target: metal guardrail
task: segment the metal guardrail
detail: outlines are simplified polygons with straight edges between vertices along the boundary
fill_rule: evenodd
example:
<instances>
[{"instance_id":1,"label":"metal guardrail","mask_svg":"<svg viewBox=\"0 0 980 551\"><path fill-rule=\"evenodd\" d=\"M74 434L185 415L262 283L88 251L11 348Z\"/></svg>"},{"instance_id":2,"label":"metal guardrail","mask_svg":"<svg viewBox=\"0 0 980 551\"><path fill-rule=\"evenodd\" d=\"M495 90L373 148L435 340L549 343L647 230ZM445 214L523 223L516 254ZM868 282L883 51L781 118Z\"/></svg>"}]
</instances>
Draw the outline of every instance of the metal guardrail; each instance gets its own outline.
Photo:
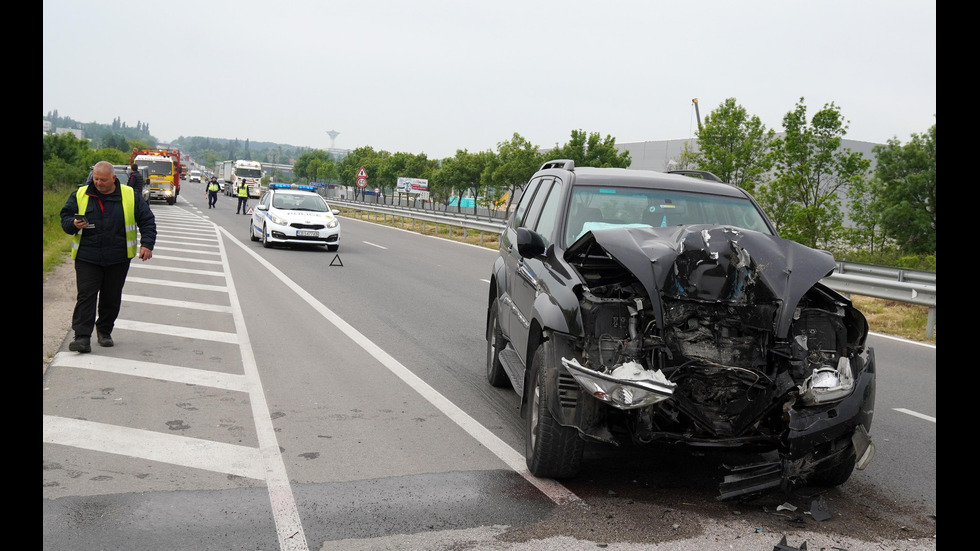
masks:
<instances>
[{"instance_id":1,"label":"metal guardrail","mask_svg":"<svg viewBox=\"0 0 980 551\"><path fill-rule=\"evenodd\" d=\"M821 281L831 288L846 295L854 294L920 305L929 307L926 329L927 338L933 338L936 319L936 273L898 268L839 261L836 271Z\"/></svg>"},{"instance_id":2,"label":"metal guardrail","mask_svg":"<svg viewBox=\"0 0 980 551\"><path fill-rule=\"evenodd\" d=\"M936 273L843 261L838 261L836 270L821 281L829 287L845 295L853 294L920 305L929 307L926 334L927 338L933 338L936 315ZM435 224L437 231L439 225L463 228L464 237L467 229L481 232L481 245L483 233L499 233L505 228L505 222L463 214L393 206L375 203L327 198L331 203L355 210L400 218L404 217Z\"/></svg>"}]
</instances>

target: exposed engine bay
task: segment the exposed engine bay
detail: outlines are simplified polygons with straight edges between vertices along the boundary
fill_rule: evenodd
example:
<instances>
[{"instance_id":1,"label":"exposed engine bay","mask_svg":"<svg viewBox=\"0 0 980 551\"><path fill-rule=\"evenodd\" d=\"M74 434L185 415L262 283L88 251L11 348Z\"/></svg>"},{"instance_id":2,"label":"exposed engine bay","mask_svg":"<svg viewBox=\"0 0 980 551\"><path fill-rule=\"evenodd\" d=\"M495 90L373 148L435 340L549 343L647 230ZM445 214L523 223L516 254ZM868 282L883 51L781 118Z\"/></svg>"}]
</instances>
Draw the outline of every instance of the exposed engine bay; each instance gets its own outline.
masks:
<instances>
[{"instance_id":1,"label":"exposed engine bay","mask_svg":"<svg viewBox=\"0 0 980 551\"><path fill-rule=\"evenodd\" d=\"M787 240L734 227L701 225L660 228L632 228L597 230L586 234L567 249L565 257L585 283L577 287L582 335L573 339L560 362L585 393L608 406L579 427L585 437L615 443L620 436L638 443L667 442L716 447L778 450L785 461L794 461L792 477L805 478L819 469L812 454L822 446L840 449L846 429L831 429L834 406L855 393L857 377L867 368L870 372L870 402L873 408L873 362L864 357L868 322L844 297L818 282L836 267L831 256ZM812 414L819 418L822 431L794 430L794 418ZM873 449L869 440L856 449L861 469L870 459ZM853 400L867 403L869 391Z\"/></svg>"}]
</instances>

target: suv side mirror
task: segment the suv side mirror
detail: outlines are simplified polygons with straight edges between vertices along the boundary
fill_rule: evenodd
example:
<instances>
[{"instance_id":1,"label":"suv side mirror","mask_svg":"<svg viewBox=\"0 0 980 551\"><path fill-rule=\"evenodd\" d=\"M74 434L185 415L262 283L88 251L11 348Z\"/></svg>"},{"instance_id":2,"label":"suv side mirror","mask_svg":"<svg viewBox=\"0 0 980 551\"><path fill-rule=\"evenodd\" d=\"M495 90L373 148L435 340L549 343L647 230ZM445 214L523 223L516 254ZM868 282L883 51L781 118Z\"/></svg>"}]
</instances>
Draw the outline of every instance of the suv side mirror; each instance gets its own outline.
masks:
<instances>
[{"instance_id":1,"label":"suv side mirror","mask_svg":"<svg viewBox=\"0 0 980 551\"><path fill-rule=\"evenodd\" d=\"M519 254L523 257L529 257L540 256L544 254L546 247L544 240L538 233L522 227L517 229L516 240Z\"/></svg>"}]
</instances>

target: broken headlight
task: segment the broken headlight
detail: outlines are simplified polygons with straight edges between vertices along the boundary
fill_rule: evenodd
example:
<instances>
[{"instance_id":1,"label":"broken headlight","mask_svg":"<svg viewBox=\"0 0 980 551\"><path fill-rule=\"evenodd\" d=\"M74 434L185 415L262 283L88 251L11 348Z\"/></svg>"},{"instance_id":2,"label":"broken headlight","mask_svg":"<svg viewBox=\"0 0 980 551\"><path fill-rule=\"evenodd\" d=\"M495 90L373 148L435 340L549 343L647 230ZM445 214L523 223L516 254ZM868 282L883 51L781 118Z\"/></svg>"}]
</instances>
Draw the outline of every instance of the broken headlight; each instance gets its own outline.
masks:
<instances>
[{"instance_id":1,"label":"broken headlight","mask_svg":"<svg viewBox=\"0 0 980 551\"><path fill-rule=\"evenodd\" d=\"M676 385L668 380L658 371L648 371L643 369L641 365L635 362L627 362L614 369L607 375L582 366L574 359L561 358L561 362L582 388L590 395L619 409L636 409L654 404L670 397Z\"/></svg>"},{"instance_id":2,"label":"broken headlight","mask_svg":"<svg viewBox=\"0 0 980 551\"><path fill-rule=\"evenodd\" d=\"M841 356L838 361L837 368L825 367L814 369L811 375L800 386L800 398L802 403L806 405L816 405L840 400L850 394L855 386L849 358Z\"/></svg>"}]
</instances>

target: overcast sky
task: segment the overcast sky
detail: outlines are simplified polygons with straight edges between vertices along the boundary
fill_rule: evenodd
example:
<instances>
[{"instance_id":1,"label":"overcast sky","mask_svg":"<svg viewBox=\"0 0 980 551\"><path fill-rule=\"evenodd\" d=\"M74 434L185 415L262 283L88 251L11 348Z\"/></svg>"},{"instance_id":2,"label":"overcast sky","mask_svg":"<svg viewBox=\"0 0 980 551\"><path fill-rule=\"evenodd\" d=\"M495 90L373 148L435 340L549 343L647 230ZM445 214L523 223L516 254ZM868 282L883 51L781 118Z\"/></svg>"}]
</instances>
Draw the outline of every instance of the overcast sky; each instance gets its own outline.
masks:
<instances>
[{"instance_id":1,"label":"overcast sky","mask_svg":"<svg viewBox=\"0 0 980 551\"><path fill-rule=\"evenodd\" d=\"M878 143L924 133L936 122L936 2L912 0L702 1L372 0L268 0L135 2L119 0L45 0L43 4L43 115L53 111L81 122L149 124L150 133L165 143L186 135L280 143L322 149L368 147L391 152L424 153L431 159L453 156L457 149L494 150L516 132L540 148L566 143L574 129L614 136L617 143L692 138L698 126L692 99L698 98L702 119L730 97L769 128L781 132L783 116L803 97L809 117L833 101L849 122L848 139ZM328 131L340 132L332 142Z\"/></svg>"}]
</instances>

